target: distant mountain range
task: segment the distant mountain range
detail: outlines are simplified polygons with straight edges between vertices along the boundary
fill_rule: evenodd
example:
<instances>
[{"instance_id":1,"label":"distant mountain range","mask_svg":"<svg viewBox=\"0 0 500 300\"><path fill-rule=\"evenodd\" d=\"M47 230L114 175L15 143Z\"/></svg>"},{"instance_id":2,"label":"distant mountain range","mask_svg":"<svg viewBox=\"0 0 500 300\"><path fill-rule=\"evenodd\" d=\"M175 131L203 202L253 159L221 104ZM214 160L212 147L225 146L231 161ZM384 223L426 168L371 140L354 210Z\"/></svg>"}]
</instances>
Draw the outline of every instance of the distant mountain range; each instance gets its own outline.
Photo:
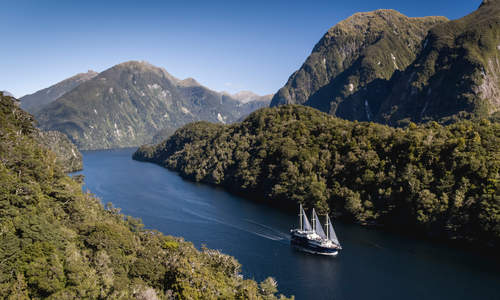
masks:
<instances>
[{"instance_id":1,"label":"distant mountain range","mask_svg":"<svg viewBox=\"0 0 500 300\"><path fill-rule=\"evenodd\" d=\"M500 4L498 0L483 1L478 10L463 18L453 21L440 17L409 18L393 10L379 10L372 12L356 14L332 27L315 46L312 52L300 69L291 75L286 85L273 96L271 106L293 103L307 105L348 120L371 121L394 125L406 125L409 121L422 122L433 120L445 122L458 118L489 117L500 110Z\"/></svg>"},{"instance_id":2,"label":"distant mountain range","mask_svg":"<svg viewBox=\"0 0 500 300\"><path fill-rule=\"evenodd\" d=\"M64 133L81 149L103 149L139 146L153 141L153 137L164 138L186 123L202 120L220 123L230 123L240 119L256 109L269 105L269 101L258 96L253 100L246 102L240 101L227 94L213 91L201 85L192 78L181 80L176 78L163 69L145 62L131 61L115 66L98 74L89 75L76 86L45 105L49 97L41 98L42 107L32 111L43 130L56 130ZM69 85L61 83L32 95L48 94L52 90L64 91L60 87Z\"/></svg>"},{"instance_id":3,"label":"distant mountain range","mask_svg":"<svg viewBox=\"0 0 500 300\"><path fill-rule=\"evenodd\" d=\"M234 94L230 94L226 92L222 92L225 94L243 103L246 103L254 101L265 101L270 102L274 94L270 94L262 96L256 94L250 91L241 91L239 92Z\"/></svg>"}]
</instances>

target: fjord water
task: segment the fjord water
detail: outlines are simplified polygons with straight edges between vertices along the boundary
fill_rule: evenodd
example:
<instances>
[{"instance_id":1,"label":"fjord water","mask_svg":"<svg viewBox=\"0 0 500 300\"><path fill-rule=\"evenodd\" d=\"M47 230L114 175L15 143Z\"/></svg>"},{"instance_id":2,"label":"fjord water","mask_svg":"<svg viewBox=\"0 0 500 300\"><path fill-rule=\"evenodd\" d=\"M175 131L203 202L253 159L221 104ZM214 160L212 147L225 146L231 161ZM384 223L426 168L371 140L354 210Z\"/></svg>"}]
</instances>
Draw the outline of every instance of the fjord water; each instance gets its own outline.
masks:
<instances>
[{"instance_id":1,"label":"fjord water","mask_svg":"<svg viewBox=\"0 0 500 300\"><path fill-rule=\"evenodd\" d=\"M276 278L280 292L289 295L295 295L297 299L500 299L500 266L498 261L462 250L413 238L358 226L333 222L344 249L337 258L314 256L293 250L290 246L289 229L297 225L298 219L294 213L285 212L264 204L244 199L217 188L184 180L175 173L154 164L134 161L130 158L134 149L104 151L83 151L84 171L78 173L85 174L85 188L100 197L103 203L111 202L125 214L141 218L146 226L170 235L181 236L198 246L205 245L236 257L243 266L243 276L261 281L270 275Z\"/></svg>"}]
</instances>

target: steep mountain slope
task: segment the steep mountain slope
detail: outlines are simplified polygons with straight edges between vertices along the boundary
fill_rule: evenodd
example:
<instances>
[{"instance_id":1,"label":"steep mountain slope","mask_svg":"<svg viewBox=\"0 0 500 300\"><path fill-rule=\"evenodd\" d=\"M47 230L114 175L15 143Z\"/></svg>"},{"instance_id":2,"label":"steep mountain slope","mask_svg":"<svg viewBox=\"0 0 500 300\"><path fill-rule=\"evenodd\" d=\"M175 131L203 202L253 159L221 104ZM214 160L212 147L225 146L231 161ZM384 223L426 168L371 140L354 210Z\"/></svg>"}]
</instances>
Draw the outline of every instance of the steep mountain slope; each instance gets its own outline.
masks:
<instances>
[{"instance_id":1,"label":"steep mountain slope","mask_svg":"<svg viewBox=\"0 0 500 300\"><path fill-rule=\"evenodd\" d=\"M398 74L392 81L389 95L380 108L378 121L395 124L402 120L422 121L433 120L447 121L451 118L464 117L487 117L500 110L500 0L489 0L482 3L478 10L460 19L437 25L431 29L424 42L424 48L419 56L402 74Z\"/></svg>"},{"instance_id":2,"label":"steep mountain slope","mask_svg":"<svg viewBox=\"0 0 500 300\"><path fill-rule=\"evenodd\" d=\"M443 239L454 239L478 242L473 247L500 246L500 124L487 121L473 122L466 120L444 127L435 122L417 126L413 124L404 130L370 122L352 122L333 117L312 108L298 105L285 105L275 108L267 108L256 111L242 122L230 125L211 124L206 122L192 123L180 129L169 139L155 146L142 146L134 155L134 159L153 162L179 172L181 176L191 180L221 185L231 190L282 206L295 208L298 202L309 208L314 207L321 213L334 212L337 217L365 224L376 224L405 230L405 234L416 232Z\"/></svg>"},{"instance_id":3,"label":"steep mountain slope","mask_svg":"<svg viewBox=\"0 0 500 300\"><path fill-rule=\"evenodd\" d=\"M165 235L153 230L145 230L140 220L125 216L109 204L105 210L99 199L87 193L83 193L81 185L63 173L52 152L39 144L34 137L36 130L32 125L32 116L19 109L11 97L0 96L0 299L136 299L140 300L177 299L275 299L276 285L274 280L268 279L259 284L241 277L239 264L234 258L210 249L197 250L192 244L180 238Z\"/></svg>"},{"instance_id":4,"label":"steep mountain slope","mask_svg":"<svg viewBox=\"0 0 500 300\"><path fill-rule=\"evenodd\" d=\"M415 58L421 47L421 42L431 27L448 20L442 17L409 18L393 10L377 10L372 12L358 13L332 27L328 31L316 45L310 55L300 69L291 75L286 85L277 92L272 99L271 106L292 103L308 105L347 119L366 119L364 97L352 97L347 101L348 96L358 93L362 93L369 88L372 92L381 93L385 82L390 79L394 72L398 70L404 70Z\"/></svg>"},{"instance_id":5,"label":"steep mountain slope","mask_svg":"<svg viewBox=\"0 0 500 300\"><path fill-rule=\"evenodd\" d=\"M26 95L20 98L21 104L21 108L33 114L38 111L64 94L68 92L84 82L91 79L98 74L90 69L87 73L81 73L62 81L47 88L41 90L29 95Z\"/></svg>"},{"instance_id":6,"label":"steep mountain slope","mask_svg":"<svg viewBox=\"0 0 500 300\"><path fill-rule=\"evenodd\" d=\"M114 66L80 85L43 109L35 115L41 128L48 130L57 130L66 134L81 149L101 149L138 146L152 141L153 136L159 133L169 134L179 127L187 123L200 120L224 123L233 122L248 113L245 106L230 97L208 89L191 78L180 80L170 75L167 71L144 62L131 61Z\"/></svg>"}]
</instances>

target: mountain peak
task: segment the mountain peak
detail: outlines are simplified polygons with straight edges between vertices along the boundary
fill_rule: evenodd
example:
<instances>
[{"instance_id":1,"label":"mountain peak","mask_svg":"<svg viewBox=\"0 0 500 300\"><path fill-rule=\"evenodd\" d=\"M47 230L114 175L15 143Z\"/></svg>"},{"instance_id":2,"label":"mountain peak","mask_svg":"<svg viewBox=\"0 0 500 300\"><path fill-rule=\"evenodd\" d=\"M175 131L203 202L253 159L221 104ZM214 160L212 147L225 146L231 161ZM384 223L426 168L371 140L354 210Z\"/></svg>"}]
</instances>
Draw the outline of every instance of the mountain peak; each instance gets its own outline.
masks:
<instances>
[{"instance_id":1,"label":"mountain peak","mask_svg":"<svg viewBox=\"0 0 500 300\"><path fill-rule=\"evenodd\" d=\"M162 69L160 68L155 66L146 61L140 61L133 60L129 61L123 62L113 66L108 69L129 69L143 71L157 71Z\"/></svg>"},{"instance_id":2,"label":"mountain peak","mask_svg":"<svg viewBox=\"0 0 500 300\"><path fill-rule=\"evenodd\" d=\"M417 25L428 23L431 25L441 22L449 21L446 17L440 16L418 17L408 17L398 11L391 9L379 9L374 11L356 13L346 19L331 27L325 35L325 37L338 37L339 34L344 35L348 34L353 35L367 35L366 31L375 32L386 32L398 35L403 34L403 31L408 29L415 30Z\"/></svg>"},{"instance_id":3,"label":"mountain peak","mask_svg":"<svg viewBox=\"0 0 500 300\"><path fill-rule=\"evenodd\" d=\"M200 84L193 78L189 77L183 80L178 81L177 85L179 86L188 87L200 86Z\"/></svg>"},{"instance_id":4,"label":"mountain peak","mask_svg":"<svg viewBox=\"0 0 500 300\"><path fill-rule=\"evenodd\" d=\"M116 65L114 66L117 67L135 67L154 68L158 68L146 61L131 60L129 61L123 62Z\"/></svg>"},{"instance_id":5,"label":"mountain peak","mask_svg":"<svg viewBox=\"0 0 500 300\"><path fill-rule=\"evenodd\" d=\"M120 72L125 69L131 70L133 72L138 72L140 73L145 72L149 72L153 73L157 75L163 76L173 82L179 82L180 80L176 78L169 73L164 68L158 67L146 61L140 61L132 60L130 61L124 62L116 65L106 70L100 74L105 74L108 72Z\"/></svg>"}]
</instances>

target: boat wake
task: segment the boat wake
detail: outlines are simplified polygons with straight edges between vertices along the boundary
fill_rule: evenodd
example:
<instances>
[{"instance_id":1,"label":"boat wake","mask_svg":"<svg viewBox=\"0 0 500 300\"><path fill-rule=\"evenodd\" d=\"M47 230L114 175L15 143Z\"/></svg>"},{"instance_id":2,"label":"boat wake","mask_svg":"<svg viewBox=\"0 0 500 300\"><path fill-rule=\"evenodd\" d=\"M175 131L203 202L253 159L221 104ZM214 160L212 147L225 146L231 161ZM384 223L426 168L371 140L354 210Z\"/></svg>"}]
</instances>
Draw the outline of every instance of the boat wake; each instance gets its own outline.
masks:
<instances>
[{"instance_id":1,"label":"boat wake","mask_svg":"<svg viewBox=\"0 0 500 300\"><path fill-rule=\"evenodd\" d=\"M261 228L262 229L269 231L270 235L275 237L276 240L290 240L290 238L289 234L275 229L267 225L256 222L252 220L246 219L244 219L244 221L257 226Z\"/></svg>"},{"instance_id":2,"label":"boat wake","mask_svg":"<svg viewBox=\"0 0 500 300\"><path fill-rule=\"evenodd\" d=\"M274 229L273 228L263 224L261 224L251 220L245 219L243 220L248 224L236 224L231 222L225 221L221 219L191 210L183 208L182 210L186 213L194 216L198 218L209 222L216 223L241 231L249 233L266 239L276 241L280 241L289 240L289 236L285 233Z\"/></svg>"}]
</instances>

